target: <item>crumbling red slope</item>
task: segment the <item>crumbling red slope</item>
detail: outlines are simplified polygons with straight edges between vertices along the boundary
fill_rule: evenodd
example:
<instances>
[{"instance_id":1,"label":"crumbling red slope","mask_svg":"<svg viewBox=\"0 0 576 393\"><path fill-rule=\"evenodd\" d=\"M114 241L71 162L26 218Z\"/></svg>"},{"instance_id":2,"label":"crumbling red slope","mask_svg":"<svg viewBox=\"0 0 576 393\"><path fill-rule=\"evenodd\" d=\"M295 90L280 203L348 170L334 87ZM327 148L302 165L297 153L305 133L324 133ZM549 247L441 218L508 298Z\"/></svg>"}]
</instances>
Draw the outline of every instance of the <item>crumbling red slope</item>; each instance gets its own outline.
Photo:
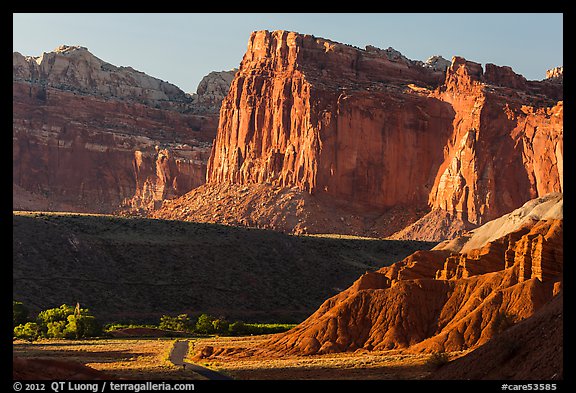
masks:
<instances>
[{"instance_id":1,"label":"crumbling red slope","mask_svg":"<svg viewBox=\"0 0 576 393\"><path fill-rule=\"evenodd\" d=\"M363 275L349 288L324 302L320 308L301 324L285 333L274 336L260 349L268 354L292 354L307 355L359 350L385 350L402 348L419 352L437 352L465 350L481 346L519 322L528 319L557 296L562 287L563 246L562 195L552 193L518 209L502 218L517 223L517 216L529 216L535 219L521 221L520 225L511 225L509 233L463 253L455 252L445 245L435 250L417 252L397 263ZM546 204L551 214L534 215L535 207ZM215 348L209 356L218 356L223 352ZM234 352L227 348L227 354Z\"/></svg>"},{"instance_id":2,"label":"crumbling red slope","mask_svg":"<svg viewBox=\"0 0 576 393\"><path fill-rule=\"evenodd\" d=\"M272 342L270 347L289 352L304 353L333 352L358 349L386 349L408 347L420 351L453 351L472 348L485 343L510 324L527 318L553 298L559 290L562 278L563 246L561 210L562 194L551 194L539 199L539 203L552 202L553 217L531 221L501 237L464 253L455 253L449 249L420 251L397 263L374 272L367 273L356 281L350 288L324 303L319 310L295 329ZM523 214L522 207L506 217L513 221L515 215Z\"/></svg>"},{"instance_id":3,"label":"crumbling red slope","mask_svg":"<svg viewBox=\"0 0 576 393\"><path fill-rule=\"evenodd\" d=\"M463 356L450 362L431 375L430 379L461 379L476 380L485 379L508 380L559 380L564 379L563 366L564 337L563 332L563 295L561 291L557 296L539 310L531 317L519 323L484 345Z\"/></svg>"},{"instance_id":4,"label":"crumbling red slope","mask_svg":"<svg viewBox=\"0 0 576 393\"><path fill-rule=\"evenodd\" d=\"M456 57L446 70L410 60L390 48L386 50L370 47L365 50L314 36L282 31L258 31L251 35L246 53L221 109L218 132L209 161L206 186L186 199L196 207L184 217L168 203L158 214L163 217L201 221L212 206L201 201L222 184L235 184L250 187L259 183L277 187L293 187L308 193L328 210L329 206L344 205L351 211L348 215L369 216L385 215L391 209L403 209L410 214L409 222L414 222L427 211L431 213L395 237L442 240L484 223L516 208L529 199L555 191L562 192L563 114L561 79L528 82L509 68L487 64L485 72L480 64ZM339 227L336 232L364 235L376 233L383 237L404 229L406 223L374 226L372 219L362 224ZM299 225L315 232L317 224L312 220ZM236 223L248 219L237 208ZM261 215L256 225L268 223L266 215ZM182 199L175 204L181 207L187 203Z\"/></svg>"}]
</instances>

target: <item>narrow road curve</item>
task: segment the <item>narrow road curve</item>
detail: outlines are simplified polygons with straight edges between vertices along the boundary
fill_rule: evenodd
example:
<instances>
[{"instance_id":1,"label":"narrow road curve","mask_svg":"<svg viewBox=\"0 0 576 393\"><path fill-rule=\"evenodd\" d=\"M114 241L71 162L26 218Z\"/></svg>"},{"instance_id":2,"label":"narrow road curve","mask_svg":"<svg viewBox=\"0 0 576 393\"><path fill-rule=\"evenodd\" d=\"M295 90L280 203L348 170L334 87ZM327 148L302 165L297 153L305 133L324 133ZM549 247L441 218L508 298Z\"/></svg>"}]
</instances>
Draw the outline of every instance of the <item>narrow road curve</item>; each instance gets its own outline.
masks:
<instances>
[{"instance_id":1,"label":"narrow road curve","mask_svg":"<svg viewBox=\"0 0 576 393\"><path fill-rule=\"evenodd\" d=\"M234 380L230 377L210 369L196 364L190 363L185 362L184 359L188 352L189 344L189 340L177 340L174 344L169 356L169 360L175 365L184 367L184 369L190 370L195 372L211 380Z\"/></svg>"}]
</instances>

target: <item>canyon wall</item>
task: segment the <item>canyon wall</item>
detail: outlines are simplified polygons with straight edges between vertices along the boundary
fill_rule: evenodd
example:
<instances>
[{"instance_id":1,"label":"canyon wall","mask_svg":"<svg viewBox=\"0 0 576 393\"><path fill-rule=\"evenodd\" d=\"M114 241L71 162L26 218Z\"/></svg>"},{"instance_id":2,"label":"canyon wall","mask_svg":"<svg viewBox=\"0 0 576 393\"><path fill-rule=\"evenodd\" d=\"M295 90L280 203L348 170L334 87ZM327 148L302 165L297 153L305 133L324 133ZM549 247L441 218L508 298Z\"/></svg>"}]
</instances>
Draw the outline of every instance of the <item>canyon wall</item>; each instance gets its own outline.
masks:
<instances>
[{"instance_id":1,"label":"canyon wall","mask_svg":"<svg viewBox=\"0 0 576 393\"><path fill-rule=\"evenodd\" d=\"M207 179L209 183L228 182L243 184L267 183L286 187L295 186L314 194L322 193L347 202L381 208L404 203L420 204L425 203L435 175L432 171L421 170L416 164L429 168L437 167L442 160L443 140L450 135L453 113L449 106L436 99L430 99L418 89L406 86L408 81L425 86L439 84L443 77L442 72L413 64L403 58L387 57L387 52L374 48L365 51L311 36L288 32L274 32L260 31L251 36L246 53L221 109L219 129L209 164ZM419 163L409 159L418 156Z\"/></svg>"},{"instance_id":2,"label":"canyon wall","mask_svg":"<svg viewBox=\"0 0 576 393\"><path fill-rule=\"evenodd\" d=\"M156 217L217 222L262 227L296 233L327 232L437 241L452 238L508 212L532 198L563 189L563 68L551 69L543 81L529 81L506 66L482 65L456 56L450 62L435 55L425 62L410 60L392 48L382 49L370 45L363 49L304 34L284 31L259 31L252 34L239 70L209 74L199 85L197 94L188 95L174 86L127 67L116 67L91 55L85 48L64 46L36 58L14 54L14 208L31 208L42 203L52 209L76 209L108 212L122 206L130 211L146 211ZM280 213L261 207L274 204L275 195L287 193L298 200L297 219L275 219ZM217 194L230 201L225 214L215 210L212 196ZM238 189L253 196L248 206ZM272 191L256 196L263 186Z\"/></svg>"},{"instance_id":3,"label":"canyon wall","mask_svg":"<svg viewBox=\"0 0 576 393\"><path fill-rule=\"evenodd\" d=\"M455 236L513 210L532 198L551 192L561 192L563 172L563 89L559 71L549 73L551 78L540 81L528 81L509 67L486 64L485 69L479 64L455 56L450 63L435 56L425 63L410 60L391 48L384 50L370 46L362 49L307 35L283 31L258 31L251 35L246 53L221 109L219 127L208 165L206 189L226 183L248 186L265 184L275 187L295 187L312 195L326 205L342 205L350 210L349 216L379 213L383 215L395 208L408 212L429 211L425 216L410 213L409 228L392 225L375 227L374 221L338 230L345 233L389 235L397 231L394 237L439 240ZM311 222L307 228L318 227Z\"/></svg>"},{"instance_id":4,"label":"canyon wall","mask_svg":"<svg viewBox=\"0 0 576 393\"><path fill-rule=\"evenodd\" d=\"M39 57L23 56L15 51L13 58L13 209L36 210L64 210L106 213L118 210L121 206L133 210L147 210L159 205L164 199L179 196L204 183L207 163L213 138L217 128L217 110L194 103L192 98L174 85L149 76L130 67L116 67L99 59L82 47L62 46Z\"/></svg>"},{"instance_id":5,"label":"canyon wall","mask_svg":"<svg viewBox=\"0 0 576 393\"><path fill-rule=\"evenodd\" d=\"M479 64L456 57L448 71L445 85L435 93L445 102L450 102L456 113L453 126L453 133L446 146L447 150L444 161L440 167L429 200L430 207L441 209L467 222L480 225L506 213L530 199L550 193L562 191L563 123L563 103L554 101L557 97L551 98L529 95L533 91L527 86L524 78L516 74L508 67L499 67L487 63L484 76Z\"/></svg>"}]
</instances>

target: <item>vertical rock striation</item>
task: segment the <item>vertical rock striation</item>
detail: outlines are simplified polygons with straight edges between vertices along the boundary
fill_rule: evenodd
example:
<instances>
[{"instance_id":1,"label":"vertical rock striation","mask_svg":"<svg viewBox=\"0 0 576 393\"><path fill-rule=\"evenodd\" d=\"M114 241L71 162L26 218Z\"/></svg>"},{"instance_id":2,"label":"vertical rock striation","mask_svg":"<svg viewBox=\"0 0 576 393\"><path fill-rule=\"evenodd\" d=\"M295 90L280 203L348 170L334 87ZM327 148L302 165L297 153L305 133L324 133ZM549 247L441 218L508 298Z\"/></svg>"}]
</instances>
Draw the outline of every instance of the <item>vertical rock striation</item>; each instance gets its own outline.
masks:
<instances>
[{"instance_id":1,"label":"vertical rock striation","mask_svg":"<svg viewBox=\"0 0 576 393\"><path fill-rule=\"evenodd\" d=\"M393 237L438 240L454 237L510 211L535 197L562 190L563 164L563 117L562 84L554 77L541 81L528 81L509 67L486 64L484 69L480 64L455 56L450 63L436 55L425 62L410 60L392 48L384 50L371 46L362 49L313 36L284 31L257 31L251 35L246 52L221 108L219 127L208 165L206 193L222 184L251 186L264 184L281 188L295 187L310 194L325 206L345 206L349 211L346 216L374 217L375 211L384 216L395 208L405 211L413 225L405 228L387 220L368 219L363 223L341 228L338 232L386 236L398 231ZM308 222L298 227L319 228L318 222ZM426 210L429 214L417 216L413 212Z\"/></svg>"},{"instance_id":2,"label":"vertical rock striation","mask_svg":"<svg viewBox=\"0 0 576 393\"><path fill-rule=\"evenodd\" d=\"M295 186L314 194L322 194L352 203L382 208L403 204L425 204L435 173L430 170L420 170L416 165L432 168L441 164L443 139L449 136L453 113L450 107L439 100L427 98L420 90L441 83L443 72L417 65L391 52L372 47L364 50L307 35L283 31L259 31L251 35L246 53L221 109L219 130L210 159L207 178L210 183L227 181L242 184L265 183L286 187ZM408 87L408 82L420 85L420 89ZM419 156L419 164L409 158Z\"/></svg>"}]
</instances>

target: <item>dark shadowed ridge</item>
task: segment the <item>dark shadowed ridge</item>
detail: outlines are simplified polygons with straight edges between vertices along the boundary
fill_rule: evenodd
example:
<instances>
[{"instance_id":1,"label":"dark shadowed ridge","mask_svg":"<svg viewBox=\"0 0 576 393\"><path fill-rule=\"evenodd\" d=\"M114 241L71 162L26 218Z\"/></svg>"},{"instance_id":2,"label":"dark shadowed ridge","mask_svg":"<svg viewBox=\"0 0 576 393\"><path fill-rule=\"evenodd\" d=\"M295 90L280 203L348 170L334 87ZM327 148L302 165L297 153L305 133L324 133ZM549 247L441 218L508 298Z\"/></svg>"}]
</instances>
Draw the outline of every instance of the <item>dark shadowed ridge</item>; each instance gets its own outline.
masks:
<instances>
[{"instance_id":1,"label":"dark shadowed ridge","mask_svg":"<svg viewBox=\"0 0 576 393\"><path fill-rule=\"evenodd\" d=\"M73 304L78 302L106 321L158 321L160 315L186 313L193 315L204 313L247 321L298 322L310 315L323 301L347 287L361 274L395 262L419 249L429 249L437 243L352 238L293 236L271 231L187 222L94 215L19 212L13 215L13 298L23 302L34 312L64 303Z\"/></svg>"}]
</instances>

